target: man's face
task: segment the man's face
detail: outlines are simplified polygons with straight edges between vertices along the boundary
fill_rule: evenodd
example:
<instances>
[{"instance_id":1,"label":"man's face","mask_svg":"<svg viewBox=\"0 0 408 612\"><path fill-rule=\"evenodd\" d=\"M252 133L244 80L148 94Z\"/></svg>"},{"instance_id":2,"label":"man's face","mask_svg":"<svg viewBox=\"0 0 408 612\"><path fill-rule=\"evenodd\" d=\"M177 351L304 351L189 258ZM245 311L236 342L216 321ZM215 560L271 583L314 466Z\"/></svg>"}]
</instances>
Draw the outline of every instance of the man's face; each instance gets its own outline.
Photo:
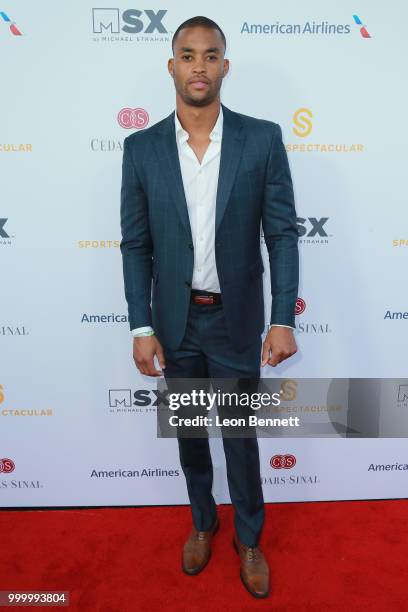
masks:
<instances>
[{"instance_id":1,"label":"man's face","mask_svg":"<svg viewBox=\"0 0 408 612\"><path fill-rule=\"evenodd\" d=\"M200 27L184 28L179 33L174 44L174 57L169 60L168 65L169 72L173 77L176 90L186 104L200 107L208 105L216 99L219 94L223 77L227 74L229 67L229 61L224 59L224 46L221 35L218 30Z\"/></svg>"}]
</instances>

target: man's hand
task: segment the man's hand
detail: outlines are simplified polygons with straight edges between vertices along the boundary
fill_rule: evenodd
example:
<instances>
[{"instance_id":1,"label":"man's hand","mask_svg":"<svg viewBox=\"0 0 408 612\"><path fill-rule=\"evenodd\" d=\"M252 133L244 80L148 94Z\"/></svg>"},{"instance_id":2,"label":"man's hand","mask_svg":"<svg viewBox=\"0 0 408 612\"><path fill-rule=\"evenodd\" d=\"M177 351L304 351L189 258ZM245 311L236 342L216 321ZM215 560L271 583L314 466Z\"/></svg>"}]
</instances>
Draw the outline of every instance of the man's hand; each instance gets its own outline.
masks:
<instances>
[{"instance_id":1,"label":"man's hand","mask_svg":"<svg viewBox=\"0 0 408 612\"><path fill-rule=\"evenodd\" d=\"M262 358L261 366L263 367L267 363L271 366L275 366L297 352L297 345L293 333L293 329L276 326L271 327L263 343Z\"/></svg>"},{"instance_id":2,"label":"man's hand","mask_svg":"<svg viewBox=\"0 0 408 612\"><path fill-rule=\"evenodd\" d=\"M154 355L157 355L160 367L163 369L165 368L165 362L163 348L155 335L143 336L135 337L133 343L133 355L136 366L141 373L150 376L162 376L163 374L161 370L155 369L154 362Z\"/></svg>"}]
</instances>

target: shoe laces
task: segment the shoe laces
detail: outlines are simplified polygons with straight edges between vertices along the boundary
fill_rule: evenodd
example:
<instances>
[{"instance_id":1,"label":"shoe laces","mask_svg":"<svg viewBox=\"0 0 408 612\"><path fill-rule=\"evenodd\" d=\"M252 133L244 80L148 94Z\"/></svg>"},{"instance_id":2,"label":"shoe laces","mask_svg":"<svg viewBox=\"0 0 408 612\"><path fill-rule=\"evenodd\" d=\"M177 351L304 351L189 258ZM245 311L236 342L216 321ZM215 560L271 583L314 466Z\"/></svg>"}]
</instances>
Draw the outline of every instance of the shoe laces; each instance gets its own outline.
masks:
<instances>
[{"instance_id":1,"label":"shoe laces","mask_svg":"<svg viewBox=\"0 0 408 612\"><path fill-rule=\"evenodd\" d=\"M255 547L247 547L247 557L249 561L253 561L257 559L258 553L258 549Z\"/></svg>"}]
</instances>

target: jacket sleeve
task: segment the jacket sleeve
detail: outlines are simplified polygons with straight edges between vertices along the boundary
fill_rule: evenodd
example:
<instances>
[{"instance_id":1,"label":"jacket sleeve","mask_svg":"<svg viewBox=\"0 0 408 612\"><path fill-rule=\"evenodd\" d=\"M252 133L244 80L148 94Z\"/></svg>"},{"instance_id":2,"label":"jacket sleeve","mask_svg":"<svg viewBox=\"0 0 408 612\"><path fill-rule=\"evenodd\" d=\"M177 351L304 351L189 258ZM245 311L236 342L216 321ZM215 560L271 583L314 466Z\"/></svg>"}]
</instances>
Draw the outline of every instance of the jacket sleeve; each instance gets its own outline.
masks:
<instances>
[{"instance_id":1,"label":"jacket sleeve","mask_svg":"<svg viewBox=\"0 0 408 612\"><path fill-rule=\"evenodd\" d=\"M120 245L123 263L123 271L125 295L128 306L129 321L130 329L152 325L151 302L152 265L153 245L149 226L148 213L148 203L136 170L131 150L131 145L126 137L124 144L122 170L121 199L120 215L122 238Z\"/></svg>"},{"instance_id":2,"label":"jacket sleeve","mask_svg":"<svg viewBox=\"0 0 408 612\"><path fill-rule=\"evenodd\" d=\"M281 324L295 327L295 306L298 292L299 272L298 235L292 181L286 151L282 141L282 133L279 125L275 123L267 167L262 215L262 224L265 242L268 250L270 267L272 301L271 324Z\"/></svg>"}]
</instances>

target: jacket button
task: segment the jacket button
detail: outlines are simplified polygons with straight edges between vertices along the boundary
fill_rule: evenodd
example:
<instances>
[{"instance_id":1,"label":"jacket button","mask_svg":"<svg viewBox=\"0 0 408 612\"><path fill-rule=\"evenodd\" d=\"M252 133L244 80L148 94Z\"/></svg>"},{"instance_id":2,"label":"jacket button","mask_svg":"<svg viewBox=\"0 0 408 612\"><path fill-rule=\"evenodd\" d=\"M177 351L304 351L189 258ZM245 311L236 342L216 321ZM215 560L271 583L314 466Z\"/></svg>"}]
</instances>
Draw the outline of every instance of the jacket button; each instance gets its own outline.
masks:
<instances>
[{"instance_id":1,"label":"jacket button","mask_svg":"<svg viewBox=\"0 0 408 612\"><path fill-rule=\"evenodd\" d=\"M191 282L187 281L185 281L185 283L187 287L191 287Z\"/></svg>"},{"instance_id":2,"label":"jacket button","mask_svg":"<svg viewBox=\"0 0 408 612\"><path fill-rule=\"evenodd\" d=\"M193 247L193 243L189 243L189 245L188 245L191 250L193 250L194 246Z\"/></svg>"}]
</instances>

